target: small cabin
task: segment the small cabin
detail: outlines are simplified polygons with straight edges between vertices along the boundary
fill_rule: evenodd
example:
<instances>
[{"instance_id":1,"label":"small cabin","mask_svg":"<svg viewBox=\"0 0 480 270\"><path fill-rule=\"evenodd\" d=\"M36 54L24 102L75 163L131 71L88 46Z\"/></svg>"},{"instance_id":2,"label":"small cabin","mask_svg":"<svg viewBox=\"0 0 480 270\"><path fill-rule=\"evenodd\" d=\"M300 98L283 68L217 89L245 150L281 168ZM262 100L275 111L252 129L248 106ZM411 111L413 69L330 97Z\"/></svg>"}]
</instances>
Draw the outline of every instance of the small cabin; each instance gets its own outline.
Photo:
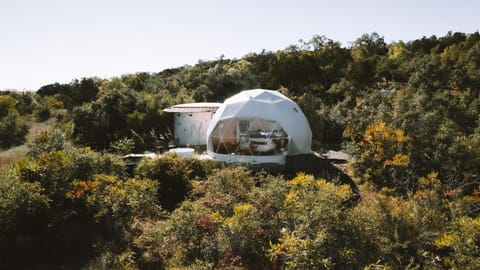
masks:
<instances>
[{"instance_id":1,"label":"small cabin","mask_svg":"<svg viewBox=\"0 0 480 270\"><path fill-rule=\"evenodd\" d=\"M208 127L213 116L217 110L222 105L220 103L199 102L201 103L195 103L179 104L163 110L166 112L173 113L173 133L175 145L180 146L202 146L206 145L206 135Z\"/></svg>"}]
</instances>

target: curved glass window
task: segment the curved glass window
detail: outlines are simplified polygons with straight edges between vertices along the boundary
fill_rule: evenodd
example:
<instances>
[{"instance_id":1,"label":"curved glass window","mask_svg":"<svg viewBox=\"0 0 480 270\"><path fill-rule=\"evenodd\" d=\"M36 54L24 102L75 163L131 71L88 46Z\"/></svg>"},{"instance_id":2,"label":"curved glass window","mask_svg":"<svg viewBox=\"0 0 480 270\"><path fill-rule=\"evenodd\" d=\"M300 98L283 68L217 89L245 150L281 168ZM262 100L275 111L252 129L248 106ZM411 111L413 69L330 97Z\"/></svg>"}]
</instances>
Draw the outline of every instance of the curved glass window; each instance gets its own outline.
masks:
<instances>
[{"instance_id":1,"label":"curved glass window","mask_svg":"<svg viewBox=\"0 0 480 270\"><path fill-rule=\"evenodd\" d=\"M258 118L244 119L234 119L219 121L209 138L211 147L211 151L221 154L254 155L274 155L283 154L287 149L289 139L288 135L276 121L263 120Z\"/></svg>"}]
</instances>

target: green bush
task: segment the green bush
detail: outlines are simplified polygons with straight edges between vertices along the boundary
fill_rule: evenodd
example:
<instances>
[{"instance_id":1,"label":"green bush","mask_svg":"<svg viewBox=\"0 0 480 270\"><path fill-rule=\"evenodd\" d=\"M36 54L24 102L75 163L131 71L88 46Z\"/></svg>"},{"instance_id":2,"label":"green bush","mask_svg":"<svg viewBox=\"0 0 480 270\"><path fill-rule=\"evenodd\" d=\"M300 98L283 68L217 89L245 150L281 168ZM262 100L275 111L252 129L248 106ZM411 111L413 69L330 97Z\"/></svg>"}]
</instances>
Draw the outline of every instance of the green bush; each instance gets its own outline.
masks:
<instances>
[{"instance_id":1,"label":"green bush","mask_svg":"<svg viewBox=\"0 0 480 270\"><path fill-rule=\"evenodd\" d=\"M50 200L43 192L43 190L39 183L34 183L22 182L12 170L0 172L0 268L5 269L20 268L29 263L24 261L26 257L34 255L30 250L38 248L37 236L38 232L43 232L43 228L36 227L42 224L42 214L48 210Z\"/></svg>"},{"instance_id":2,"label":"green bush","mask_svg":"<svg viewBox=\"0 0 480 270\"><path fill-rule=\"evenodd\" d=\"M21 180L28 182L36 182L40 183L53 202L63 204L65 201L65 194L72 189L74 180L80 180L91 179L96 174L103 173L123 177L126 175L124 163L120 158L112 155L96 153L86 148L69 148L65 150L43 152L37 157L28 158L19 163L17 167L17 171Z\"/></svg>"},{"instance_id":3,"label":"green bush","mask_svg":"<svg viewBox=\"0 0 480 270\"><path fill-rule=\"evenodd\" d=\"M107 229L109 238L117 243L130 242L129 235L133 234L134 228L133 224L137 220L143 220L160 216L161 212L161 208L156 203L157 184L154 180L132 179L125 181L115 176L103 174L97 174L91 180L81 181L75 181L71 190L66 193L66 197L75 201L83 202L92 214L95 221Z\"/></svg>"},{"instance_id":4,"label":"green bush","mask_svg":"<svg viewBox=\"0 0 480 270\"><path fill-rule=\"evenodd\" d=\"M132 139L127 138L123 138L111 143L110 148L113 153L120 155L126 155L132 153L132 152L134 149L135 145L135 141Z\"/></svg>"},{"instance_id":5,"label":"green bush","mask_svg":"<svg viewBox=\"0 0 480 270\"><path fill-rule=\"evenodd\" d=\"M29 149L27 155L35 157L45 152L63 150L67 146L66 137L65 133L58 129L56 129L50 132L46 131L41 132L35 136L32 142L28 143L28 147Z\"/></svg>"},{"instance_id":6,"label":"green bush","mask_svg":"<svg viewBox=\"0 0 480 270\"><path fill-rule=\"evenodd\" d=\"M240 166L228 167L225 169L217 171L209 177L206 183L207 189L204 200L206 204L218 211L219 211L222 216L231 216L233 213L233 208L237 203L246 202L249 194L255 186L255 182L248 169Z\"/></svg>"},{"instance_id":7,"label":"green bush","mask_svg":"<svg viewBox=\"0 0 480 270\"><path fill-rule=\"evenodd\" d=\"M452 222L450 227L446 232L436 239L434 243L438 250L445 267L452 269L478 269L480 266L480 218L460 217L459 219Z\"/></svg>"},{"instance_id":8,"label":"green bush","mask_svg":"<svg viewBox=\"0 0 480 270\"><path fill-rule=\"evenodd\" d=\"M337 186L324 180L316 180L310 175L300 174L288 183L283 209L279 213L282 217L283 226L281 238L274 240L268 253L274 264L292 269L303 269L308 268L327 269L334 265L339 268L352 269L363 263L352 255L353 250L348 244L354 235L339 233L339 230L346 219L348 211L343 204L354 196L348 185Z\"/></svg>"},{"instance_id":9,"label":"green bush","mask_svg":"<svg viewBox=\"0 0 480 270\"><path fill-rule=\"evenodd\" d=\"M0 118L0 148L6 148L23 143L25 140L25 135L28 133L29 127L20 117L15 114L10 113L6 116Z\"/></svg>"},{"instance_id":10,"label":"green bush","mask_svg":"<svg viewBox=\"0 0 480 270\"><path fill-rule=\"evenodd\" d=\"M50 118L51 114L51 112L49 108L45 105L41 106L43 107L37 109L35 112L36 119L38 122L42 122L47 120Z\"/></svg>"},{"instance_id":11,"label":"green bush","mask_svg":"<svg viewBox=\"0 0 480 270\"><path fill-rule=\"evenodd\" d=\"M100 270L115 269L132 270L141 269L136 262L136 256L135 252L129 249L118 251L118 248L115 243L109 243L102 245L99 249L102 251L97 255L85 265L82 269L91 270ZM163 269L161 268L154 268L157 269Z\"/></svg>"},{"instance_id":12,"label":"green bush","mask_svg":"<svg viewBox=\"0 0 480 270\"><path fill-rule=\"evenodd\" d=\"M245 229L235 230L235 237L231 233L230 228L225 222L234 211L234 206L247 200L249 192L255 187L255 183L247 170L240 167L231 167L212 173L205 182L207 189L203 196L194 201L185 201L165 220L148 222L143 228L142 234L135 240L135 244L142 252L142 259L147 262L160 264L164 264L169 269L180 269L202 265L208 265L226 269L234 269L227 267L240 266L242 261L238 252L248 253L247 248L255 246L256 241L249 240L257 228L258 221L251 223L234 217L230 218L230 225L237 224ZM233 242L235 239L244 239L243 244ZM242 235L241 231L245 232L249 230L249 234ZM263 252L260 251L261 255L255 258L263 258ZM256 246L255 251L259 250Z\"/></svg>"},{"instance_id":13,"label":"green bush","mask_svg":"<svg viewBox=\"0 0 480 270\"><path fill-rule=\"evenodd\" d=\"M220 169L223 165L224 164L218 162L218 161L207 159L203 160L194 158L192 159L186 159L185 161L186 165L191 172L190 174L190 178L192 179L203 180L205 179L212 174L215 169Z\"/></svg>"},{"instance_id":14,"label":"green bush","mask_svg":"<svg viewBox=\"0 0 480 270\"><path fill-rule=\"evenodd\" d=\"M94 175L102 173L123 177L125 173L123 161L119 158L109 155L96 153L86 149L70 148L66 150L45 152L36 157L29 157L19 163L15 166L15 173L20 182L39 186L42 195L48 199L49 208L38 215L34 221L23 225L34 228L35 232L32 236L37 245L32 245L29 253L32 258L31 263L43 263L45 259L51 265L74 263L79 263L93 254L91 247L96 238L104 234L101 227L94 222L91 211L83 202L72 200L66 196L74 187L75 181L93 179ZM15 250L20 254L21 250Z\"/></svg>"},{"instance_id":15,"label":"green bush","mask_svg":"<svg viewBox=\"0 0 480 270\"><path fill-rule=\"evenodd\" d=\"M138 164L135 170L135 177L142 178L151 179L158 182L158 190L157 195L159 204L165 209L171 211L177 207L182 201L186 199L192 188L190 177L191 171L188 167L184 159L180 157L172 155L168 155L157 159L145 158Z\"/></svg>"},{"instance_id":16,"label":"green bush","mask_svg":"<svg viewBox=\"0 0 480 270\"><path fill-rule=\"evenodd\" d=\"M167 220L150 222L143 226L143 232L134 242L142 252L142 259L150 263L163 263L169 268L177 266L186 266L190 265L196 261L216 262L220 256L216 232L221 224L215 214L210 212L210 209L206 207L200 202L193 202L185 201L181 206L173 211Z\"/></svg>"}]
</instances>

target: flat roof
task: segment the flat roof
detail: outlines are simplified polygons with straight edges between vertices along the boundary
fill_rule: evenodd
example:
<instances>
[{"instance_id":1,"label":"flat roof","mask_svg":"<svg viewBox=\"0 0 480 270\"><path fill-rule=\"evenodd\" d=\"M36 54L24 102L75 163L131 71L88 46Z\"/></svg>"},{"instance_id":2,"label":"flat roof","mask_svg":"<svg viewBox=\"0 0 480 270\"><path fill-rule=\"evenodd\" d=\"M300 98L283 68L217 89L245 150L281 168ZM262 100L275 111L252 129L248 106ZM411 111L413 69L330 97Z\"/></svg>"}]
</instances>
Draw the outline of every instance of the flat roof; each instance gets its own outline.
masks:
<instances>
[{"instance_id":1,"label":"flat roof","mask_svg":"<svg viewBox=\"0 0 480 270\"><path fill-rule=\"evenodd\" d=\"M192 113L197 112L215 112L222 104L223 103L209 102L199 102L197 103L188 103L175 105L171 107L165 109L162 111L169 112Z\"/></svg>"}]
</instances>

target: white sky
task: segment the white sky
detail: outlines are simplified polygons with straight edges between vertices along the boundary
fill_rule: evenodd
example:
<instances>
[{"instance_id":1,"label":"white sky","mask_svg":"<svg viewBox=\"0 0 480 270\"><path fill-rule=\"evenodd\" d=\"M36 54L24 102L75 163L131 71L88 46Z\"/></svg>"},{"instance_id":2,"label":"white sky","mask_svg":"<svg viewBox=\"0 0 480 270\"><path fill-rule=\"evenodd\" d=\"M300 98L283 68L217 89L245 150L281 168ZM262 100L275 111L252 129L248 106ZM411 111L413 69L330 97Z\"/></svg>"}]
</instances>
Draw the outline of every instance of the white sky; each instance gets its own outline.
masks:
<instances>
[{"instance_id":1,"label":"white sky","mask_svg":"<svg viewBox=\"0 0 480 270\"><path fill-rule=\"evenodd\" d=\"M0 89L36 90L43 85L56 82L67 83L74 79L93 76L108 78L134 72L158 72L166 68L195 64L200 60L216 60L223 54L227 58L240 58L250 52L276 51L297 43L301 39L308 41L315 35L323 35L346 46L365 33L377 32L388 43L401 40L408 41L431 35L444 36L448 31L470 33L480 30L480 1L472 0L350 0L236 0L46 0L0 0Z\"/></svg>"}]
</instances>

